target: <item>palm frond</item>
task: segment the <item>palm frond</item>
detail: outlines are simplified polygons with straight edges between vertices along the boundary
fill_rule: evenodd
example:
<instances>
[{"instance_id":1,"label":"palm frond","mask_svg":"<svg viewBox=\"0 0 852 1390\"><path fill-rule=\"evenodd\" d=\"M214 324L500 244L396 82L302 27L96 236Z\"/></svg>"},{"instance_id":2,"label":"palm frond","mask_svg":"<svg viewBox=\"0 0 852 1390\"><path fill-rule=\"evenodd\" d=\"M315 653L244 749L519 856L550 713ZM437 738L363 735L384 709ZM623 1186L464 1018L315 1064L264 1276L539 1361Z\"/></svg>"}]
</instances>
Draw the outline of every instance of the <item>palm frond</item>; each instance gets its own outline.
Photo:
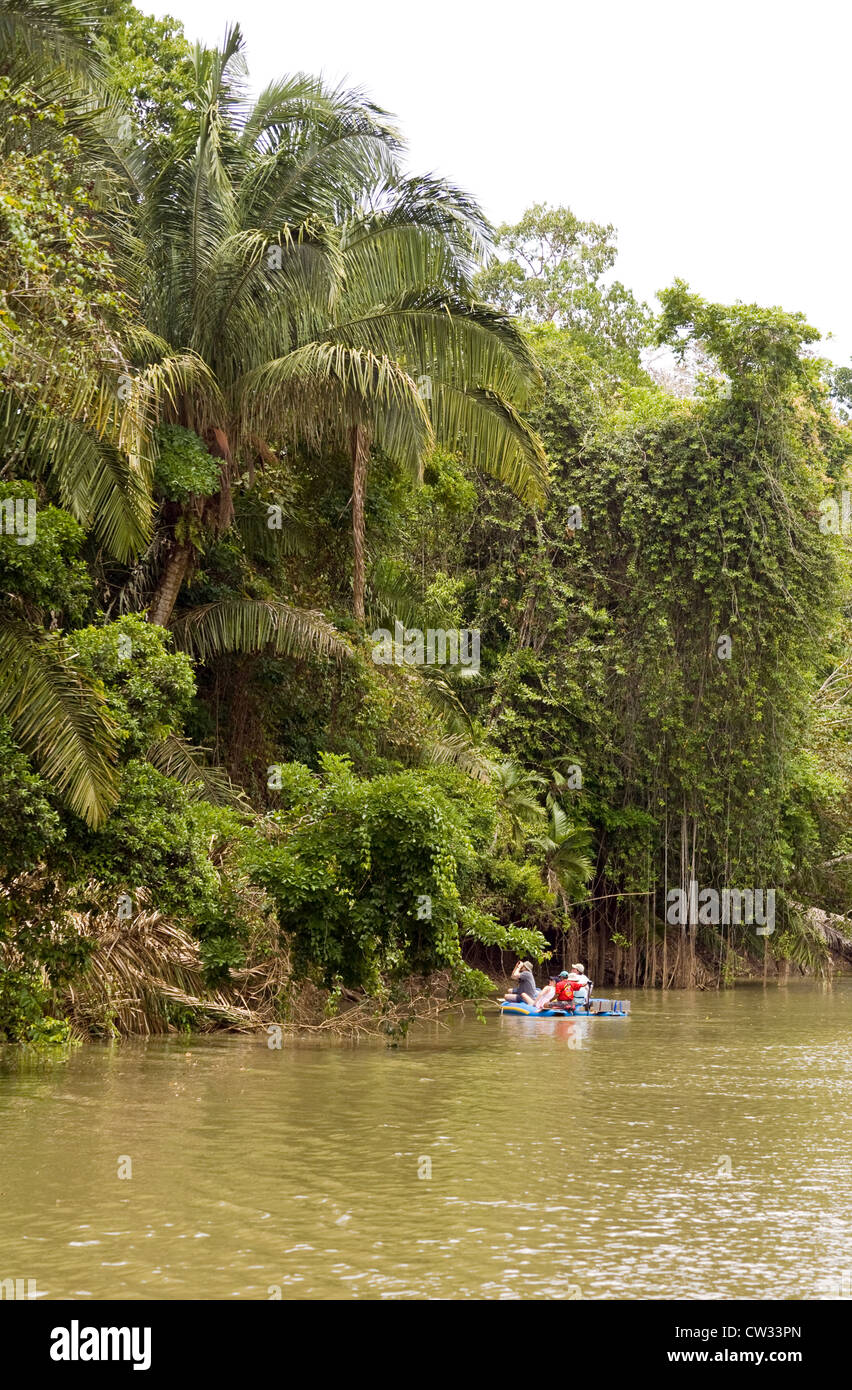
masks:
<instances>
[{"instance_id":1,"label":"palm frond","mask_svg":"<svg viewBox=\"0 0 852 1390\"><path fill-rule=\"evenodd\" d=\"M213 992L206 984L198 940L186 930L151 908L149 896L142 889L135 893L136 912L130 920L118 920L108 891L98 884L88 884L87 895L95 909L71 914L76 930L94 944L85 973L65 989L65 1012L79 1032L90 1035L142 1036L173 1031L173 1009L193 1010L198 1025L253 1029L262 1021L245 1003L245 989L238 992L225 986Z\"/></svg>"},{"instance_id":2,"label":"palm frond","mask_svg":"<svg viewBox=\"0 0 852 1390\"><path fill-rule=\"evenodd\" d=\"M125 563L140 552L150 534L152 518L152 501L150 489L150 461L141 456L129 458L105 440L98 439L74 420L20 412L10 421L9 415L0 415L0 440L7 456L15 450L27 457L27 472L33 477L48 476L57 488L61 505L92 533L111 555ZM8 428L11 422L18 430Z\"/></svg>"},{"instance_id":3,"label":"palm frond","mask_svg":"<svg viewBox=\"0 0 852 1390\"><path fill-rule=\"evenodd\" d=\"M172 735L166 739L156 742L147 750L146 759L162 773L178 781L199 798L219 806L228 806L243 810L248 809L249 803L245 793L233 784L225 770L210 764L208 750L193 745L185 739L176 735Z\"/></svg>"},{"instance_id":4,"label":"palm frond","mask_svg":"<svg viewBox=\"0 0 852 1390\"><path fill-rule=\"evenodd\" d=\"M330 327L326 336L340 343L362 346L377 354L395 355L419 373L436 374L464 389L486 388L520 405L540 378L535 360L513 319L501 312L443 288L413 286L405 289L392 302L375 301L370 308L362 309L356 302L349 313L344 301L339 320ZM366 297L363 284L354 292L360 302Z\"/></svg>"},{"instance_id":5,"label":"palm frond","mask_svg":"<svg viewBox=\"0 0 852 1390\"><path fill-rule=\"evenodd\" d=\"M551 880L558 884L564 897L571 902L580 901L587 890L586 886L594 871L594 865L590 853L593 842L593 832L588 825L573 822L558 802L551 802L547 833L531 838L530 843L543 853Z\"/></svg>"},{"instance_id":6,"label":"palm frond","mask_svg":"<svg viewBox=\"0 0 852 1390\"><path fill-rule=\"evenodd\" d=\"M370 570L368 597L368 620L375 625L393 623L398 620L408 627L424 629L451 626L452 615L434 604L430 605L423 598L417 578L408 565L394 557L383 556L376 559Z\"/></svg>"},{"instance_id":7,"label":"palm frond","mask_svg":"<svg viewBox=\"0 0 852 1390\"><path fill-rule=\"evenodd\" d=\"M373 302L389 302L406 289L441 287L470 295L473 273L488 252L492 231L475 201L453 185L429 175L394 179L385 189L371 190L369 205L344 224L341 235L353 297L363 292L362 286L370 286Z\"/></svg>"},{"instance_id":8,"label":"palm frond","mask_svg":"<svg viewBox=\"0 0 852 1390\"><path fill-rule=\"evenodd\" d=\"M494 764L470 738L460 733L448 733L439 737L425 749L424 760L429 765L453 765L476 780L486 784L490 783L493 776Z\"/></svg>"},{"instance_id":9,"label":"palm frond","mask_svg":"<svg viewBox=\"0 0 852 1390\"><path fill-rule=\"evenodd\" d=\"M58 638L35 632L7 618L0 618L0 715L6 716L21 747L31 756L44 777L54 785L64 802L93 828L103 823L118 797L115 769L116 734L102 697L80 673Z\"/></svg>"},{"instance_id":10,"label":"palm frond","mask_svg":"<svg viewBox=\"0 0 852 1390\"><path fill-rule=\"evenodd\" d=\"M273 357L309 335L313 325L331 310L342 275L342 262L335 242L320 225L280 226L272 236L257 229L241 230L222 239L199 282L194 331L195 348L210 361L231 358L229 375L235 379L249 364Z\"/></svg>"},{"instance_id":11,"label":"palm frond","mask_svg":"<svg viewBox=\"0 0 852 1390\"><path fill-rule=\"evenodd\" d=\"M353 207L364 188L392 175L400 139L385 114L358 90L330 89L319 79L297 74L266 89L243 126L241 146L248 168L238 195L238 225L272 230L284 223L303 222L311 218L336 221L341 207Z\"/></svg>"},{"instance_id":12,"label":"palm frond","mask_svg":"<svg viewBox=\"0 0 852 1390\"><path fill-rule=\"evenodd\" d=\"M15 70L15 62L23 55L46 73L57 67L93 84L103 84L106 78L106 67L102 54L89 42L95 35L96 19L83 0L0 0L0 45L6 62Z\"/></svg>"},{"instance_id":13,"label":"palm frond","mask_svg":"<svg viewBox=\"0 0 852 1390\"><path fill-rule=\"evenodd\" d=\"M447 448L457 450L475 467L502 482L522 500L535 504L542 502L548 493L550 481L548 463L542 440L507 401L491 391L461 389L440 379L432 379L429 407L436 438Z\"/></svg>"},{"instance_id":14,"label":"palm frond","mask_svg":"<svg viewBox=\"0 0 852 1390\"><path fill-rule=\"evenodd\" d=\"M427 412L414 381L393 358L376 356L371 351L330 342L313 342L247 373L240 384L239 403L247 430L260 437L285 436L315 445L334 439L345 444L354 417L372 419L376 442L418 477L423 459L433 440Z\"/></svg>"},{"instance_id":15,"label":"palm frond","mask_svg":"<svg viewBox=\"0 0 852 1390\"><path fill-rule=\"evenodd\" d=\"M277 654L300 658L317 657L341 660L351 657L352 651L341 635L319 612L295 608L278 601L243 599L232 599L198 606L173 621L171 628L177 648L188 652L203 661L230 652L248 653L268 650Z\"/></svg>"},{"instance_id":16,"label":"palm frond","mask_svg":"<svg viewBox=\"0 0 852 1390\"><path fill-rule=\"evenodd\" d=\"M202 436L225 417L226 409L217 380L207 362L195 352L185 350L142 368L133 384L134 394L152 427L154 423L180 421Z\"/></svg>"},{"instance_id":17,"label":"palm frond","mask_svg":"<svg viewBox=\"0 0 852 1390\"><path fill-rule=\"evenodd\" d=\"M312 541L312 532L308 526L284 507L280 508L280 526L271 526L268 506L277 504L267 504L252 492L238 494L235 500L235 524L249 557L273 562L284 556L304 556L310 553Z\"/></svg>"},{"instance_id":18,"label":"palm frond","mask_svg":"<svg viewBox=\"0 0 852 1390\"><path fill-rule=\"evenodd\" d=\"M443 676L427 667L421 669L422 691L428 701L439 715L448 733L459 734L472 739L476 728L470 716L450 684ZM494 770L493 764L489 763L492 775Z\"/></svg>"},{"instance_id":19,"label":"palm frond","mask_svg":"<svg viewBox=\"0 0 852 1390\"><path fill-rule=\"evenodd\" d=\"M208 264L218 245L222 226L235 225L233 214L233 184L226 149L229 143L228 116L238 116L244 104L246 71L243 37L237 24L228 29L221 49L213 51L196 47L195 65L201 99L199 129L192 164L187 166L189 201L189 256L194 290L198 290L202 268Z\"/></svg>"}]
</instances>

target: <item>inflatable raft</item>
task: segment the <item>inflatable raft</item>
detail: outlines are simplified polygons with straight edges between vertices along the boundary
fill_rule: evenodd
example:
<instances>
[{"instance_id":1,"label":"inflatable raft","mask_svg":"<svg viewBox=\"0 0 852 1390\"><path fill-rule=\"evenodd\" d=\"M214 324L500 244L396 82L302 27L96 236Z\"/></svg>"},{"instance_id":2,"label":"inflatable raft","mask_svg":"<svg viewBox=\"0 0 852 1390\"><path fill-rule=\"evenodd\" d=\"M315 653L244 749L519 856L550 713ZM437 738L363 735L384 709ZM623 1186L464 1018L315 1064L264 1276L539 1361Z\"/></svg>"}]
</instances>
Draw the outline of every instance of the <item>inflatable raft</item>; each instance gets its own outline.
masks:
<instances>
[{"instance_id":1,"label":"inflatable raft","mask_svg":"<svg viewBox=\"0 0 852 1390\"><path fill-rule=\"evenodd\" d=\"M501 1015L513 1015L537 1018L567 1018L571 1019L613 1017L626 1018L630 1013L630 1001L594 998L588 1006L578 1005L576 1011L572 1013L560 1008L555 1009L547 1008L539 1011L522 1002L501 1002Z\"/></svg>"}]
</instances>

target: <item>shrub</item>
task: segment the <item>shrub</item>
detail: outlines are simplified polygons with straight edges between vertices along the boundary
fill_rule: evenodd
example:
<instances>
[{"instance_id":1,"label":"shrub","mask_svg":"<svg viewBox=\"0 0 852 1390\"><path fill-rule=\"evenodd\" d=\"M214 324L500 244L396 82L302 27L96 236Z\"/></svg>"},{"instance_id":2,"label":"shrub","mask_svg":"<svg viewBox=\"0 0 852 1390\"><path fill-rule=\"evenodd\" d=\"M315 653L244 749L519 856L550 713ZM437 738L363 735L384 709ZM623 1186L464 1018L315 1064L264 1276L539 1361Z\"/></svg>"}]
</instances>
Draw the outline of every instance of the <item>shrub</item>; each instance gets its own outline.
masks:
<instances>
[{"instance_id":1,"label":"shrub","mask_svg":"<svg viewBox=\"0 0 852 1390\"><path fill-rule=\"evenodd\" d=\"M540 950L544 944L538 934L500 927L487 914L465 915L459 891L459 865L474 863L476 852L457 805L438 787L435 775L409 771L364 780L357 778L346 759L326 754L321 757L322 777L297 766L282 775L289 808L270 817L273 824L287 838L248 848L254 877L275 902L280 927L291 945L295 975L312 977L327 987L359 987L376 993L384 981L448 968L459 993L482 994L485 979L462 964L460 931L505 945Z\"/></svg>"},{"instance_id":2,"label":"shrub","mask_svg":"<svg viewBox=\"0 0 852 1390\"><path fill-rule=\"evenodd\" d=\"M131 758L147 751L151 744L180 730L195 693L195 679L190 656L170 651L171 637L167 631L133 614L106 624L86 628L72 634L79 656L80 668L101 682L109 709L121 729L124 757Z\"/></svg>"},{"instance_id":3,"label":"shrub","mask_svg":"<svg viewBox=\"0 0 852 1390\"><path fill-rule=\"evenodd\" d=\"M155 488L166 500L183 503L195 496L210 496L219 491L220 462L210 454L201 439L191 430L175 425L163 425L157 431L159 453L155 469Z\"/></svg>"},{"instance_id":4,"label":"shrub","mask_svg":"<svg viewBox=\"0 0 852 1390\"><path fill-rule=\"evenodd\" d=\"M10 534L8 520L0 532L0 594L14 596L15 602L33 619L43 623L56 615L72 626L82 622L89 596L90 580L86 566L79 556L85 537L83 529L70 514L56 507L37 505L32 543L21 543L28 535ZM23 504L21 520L26 526L29 502L37 502L37 490L31 482L19 481L0 482L0 502L17 501Z\"/></svg>"}]
</instances>

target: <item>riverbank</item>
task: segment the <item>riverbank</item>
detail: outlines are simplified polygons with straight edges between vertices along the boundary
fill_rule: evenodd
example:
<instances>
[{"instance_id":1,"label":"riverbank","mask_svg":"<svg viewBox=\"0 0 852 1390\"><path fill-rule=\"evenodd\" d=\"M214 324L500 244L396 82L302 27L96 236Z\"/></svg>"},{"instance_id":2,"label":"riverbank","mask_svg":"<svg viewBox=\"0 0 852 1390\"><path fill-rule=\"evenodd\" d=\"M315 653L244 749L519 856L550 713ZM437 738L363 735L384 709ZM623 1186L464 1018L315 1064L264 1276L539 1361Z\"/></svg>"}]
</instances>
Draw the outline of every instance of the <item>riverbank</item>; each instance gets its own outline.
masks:
<instances>
[{"instance_id":1,"label":"riverbank","mask_svg":"<svg viewBox=\"0 0 852 1390\"><path fill-rule=\"evenodd\" d=\"M408 977L377 995L345 988L334 992L292 978L289 955L278 944L272 931L259 925L250 945L249 963L214 987L207 985L198 941L156 911L143 911L122 923L102 914L77 917L77 928L96 943L84 974L54 997L53 1013L68 1021L77 1040L217 1032L265 1033L269 1036L319 1035L349 1040L370 1035L396 1040L405 1036L414 1023L433 1021L464 1004L471 1013L494 1001L507 989L514 958L480 948L471 962L494 989L477 1000L462 1000L454 992L450 972ZM718 957L699 947L693 951L693 988L702 991L733 988L737 983L831 978L852 972L852 940L846 920L810 909L808 927L824 947L817 968L810 969L771 954L768 940L763 958L744 951L730 953L722 970ZM640 988L626 967L624 948L610 941L604 969L595 979L598 990ZM671 992L671 978L665 983L661 971L653 984L642 993ZM679 932L671 945L670 965L675 966L684 939ZM554 958L567 960L571 952L563 942ZM666 959L660 943L659 961Z\"/></svg>"}]
</instances>

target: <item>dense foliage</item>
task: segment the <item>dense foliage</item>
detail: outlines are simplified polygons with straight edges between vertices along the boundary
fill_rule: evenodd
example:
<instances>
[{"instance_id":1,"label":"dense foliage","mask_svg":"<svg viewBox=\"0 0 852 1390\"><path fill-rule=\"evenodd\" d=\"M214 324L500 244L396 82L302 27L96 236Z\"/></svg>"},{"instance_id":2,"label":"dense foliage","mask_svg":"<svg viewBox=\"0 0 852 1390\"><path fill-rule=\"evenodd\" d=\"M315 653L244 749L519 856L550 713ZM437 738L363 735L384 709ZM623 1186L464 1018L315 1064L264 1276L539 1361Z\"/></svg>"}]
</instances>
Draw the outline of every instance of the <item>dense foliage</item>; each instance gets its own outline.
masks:
<instances>
[{"instance_id":1,"label":"dense foliage","mask_svg":"<svg viewBox=\"0 0 852 1390\"><path fill-rule=\"evenodd\" d=\"M725 981L771 960L817 965L825 952L801 911L812 904L846 915L852 881L848 536L824 521L849 485L848 379L815 357L816 334L800 316L772 307L708 304L680 281L661 293L658 318L614 278L615 230L540 204L493 233L472 199L448 182L404 171L400 138L385 112L362 96L298 74L247 101L239 30L216 51L190 46L176 21L147 18L125 0L83 5L0 0L0 754L7 774L0 823L0 1039L60 1039L78 993L99 980L98 1028L286 1017L311 986L331 1012L363 994L396 1009L413 980L439 979L449 998L483 998L504 954L588 960L595 980L651 985ZM691 888L775 892L778 918L767 935L755 920L672 925L668 897ZM113 983L117 958L137 961L132 1008ZM422 657L439 638L449 661Z\"/></svg>"}]
</instances>

